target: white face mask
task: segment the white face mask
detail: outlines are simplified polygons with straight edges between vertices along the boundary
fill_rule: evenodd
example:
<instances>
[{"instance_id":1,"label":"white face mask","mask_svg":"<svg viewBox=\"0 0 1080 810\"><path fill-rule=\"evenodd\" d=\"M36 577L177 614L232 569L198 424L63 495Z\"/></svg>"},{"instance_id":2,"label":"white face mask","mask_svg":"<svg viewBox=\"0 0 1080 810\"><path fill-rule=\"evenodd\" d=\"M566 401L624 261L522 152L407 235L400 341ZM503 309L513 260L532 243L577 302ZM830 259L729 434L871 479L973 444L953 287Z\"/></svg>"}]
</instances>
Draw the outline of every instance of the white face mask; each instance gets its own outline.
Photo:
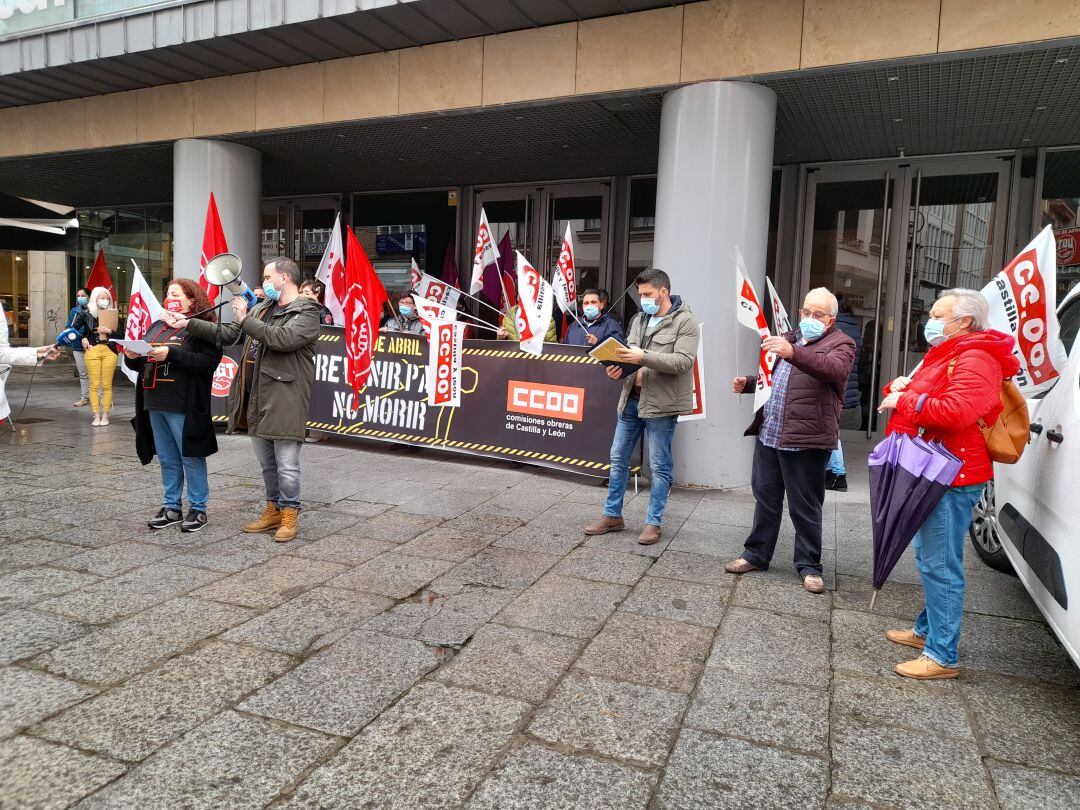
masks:
<instances>
[{"instance_id":1,"label":"white face mask","mask_svg":"<svg viewBox=\"0 0 1080 810\"><path fill-rule=\"evenodd\" d=\"M99 310L105 310L110 308L111 302L107 299L99 299L98 304Z\"/></svg>"}]
</instances>

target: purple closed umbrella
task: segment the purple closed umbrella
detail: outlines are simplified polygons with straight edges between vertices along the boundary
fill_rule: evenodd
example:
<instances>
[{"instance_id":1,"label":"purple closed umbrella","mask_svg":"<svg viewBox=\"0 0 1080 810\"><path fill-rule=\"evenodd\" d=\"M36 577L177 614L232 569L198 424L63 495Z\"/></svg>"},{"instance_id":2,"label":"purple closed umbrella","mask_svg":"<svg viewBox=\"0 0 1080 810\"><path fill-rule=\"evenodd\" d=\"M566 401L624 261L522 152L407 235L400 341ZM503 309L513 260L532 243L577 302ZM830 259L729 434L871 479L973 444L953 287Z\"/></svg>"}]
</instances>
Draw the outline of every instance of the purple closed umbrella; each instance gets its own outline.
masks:
<instances>
[{"instance_id":1,"label":"purple closed umbrella","mask_svg":"<svg viewBox=\"0 0 1080 810\"><path fill-rule=\"evenodd\" d=\"M900 433L891 433L875 447L868 460L874 549L874 564L872 610L877 594L916 533L936 507L964 464L937 441L930 441Z\"/></svg>"}]
</instances>

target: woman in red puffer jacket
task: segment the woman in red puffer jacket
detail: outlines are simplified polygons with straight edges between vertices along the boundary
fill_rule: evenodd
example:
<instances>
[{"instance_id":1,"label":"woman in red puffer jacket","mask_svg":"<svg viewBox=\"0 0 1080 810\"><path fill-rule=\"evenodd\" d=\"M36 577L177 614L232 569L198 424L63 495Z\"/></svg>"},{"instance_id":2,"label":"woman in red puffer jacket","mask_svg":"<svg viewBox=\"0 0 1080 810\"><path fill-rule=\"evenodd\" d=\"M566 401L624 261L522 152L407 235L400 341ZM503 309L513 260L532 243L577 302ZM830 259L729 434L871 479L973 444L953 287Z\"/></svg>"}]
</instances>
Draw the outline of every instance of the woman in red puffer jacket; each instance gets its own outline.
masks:
<instances>
[{"instance_id":1,"label":"woman in red puffer jacket","mask_svg":"<svg viewBox=\"0 0 1080 810\"><path fill-rule=\"evenodd\" d=\"M1002 381L1017 374L1020 365L1012 353L1014 338L986 327L989 309L985 298L976 290L954 289L944 292L932 307L924 335L931 348L911 378L899 377L886 386L880 410L892 409L886 433L899 432L938 440L964 463L948 491L915 536L913 543L926 605L917 618L913 630L888 630L885 635L892 642L921 650L920 658L896 666L897 675L920 679L956 678L958 674L958 645L963 606L964 579L963 560L964 538L985 483L993 477L993 468L978 422L992 424L1001 412L1000 392Z\"/></svg>"}]
</instances>

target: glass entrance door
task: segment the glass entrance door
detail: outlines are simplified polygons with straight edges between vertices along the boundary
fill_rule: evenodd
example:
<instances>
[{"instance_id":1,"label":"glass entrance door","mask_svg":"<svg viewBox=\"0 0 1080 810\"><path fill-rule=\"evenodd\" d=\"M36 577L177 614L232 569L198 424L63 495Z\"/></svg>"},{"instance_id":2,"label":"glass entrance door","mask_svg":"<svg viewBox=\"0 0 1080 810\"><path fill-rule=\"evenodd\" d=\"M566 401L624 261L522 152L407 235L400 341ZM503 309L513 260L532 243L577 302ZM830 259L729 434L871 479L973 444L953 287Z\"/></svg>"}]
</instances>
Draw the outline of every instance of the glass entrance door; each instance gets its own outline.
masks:
<instances>
[{"instance_id":1,"label":"glass entrance door","mask_svg":"<svg viewBox=\"0 0 1080 810\"><path fill-rule=\"evenodd\" d=\"M588 288L610 288L608 275L605 271L608 265L608 205L609 183L591 183L546 187L543 192L542 203L544 219L540 227L545 234L544 245L538 269L550 279L554 274L566 230L569 225L574 251L578 295Z\"/></svg>"},{"instance_id":2,"label":"glass entrance door","mask_svg":"<svg viewBox=\"0 0 1080 810\"><path fill-rule=\"evenodd\" d=\"M860 408L845 411L842 428L862 431L867 438L883 430L884 422L875 411L883 383L900 374L909 374L927 352L922 330L931 306L940 293L953 287L982 288L1003 265L1010 162L1003 158L966 159L826 167L810 171L807 183L801 290L827 286L841 301L840 325L860 343L857 365Z\"/></svg>"}]
</instances>

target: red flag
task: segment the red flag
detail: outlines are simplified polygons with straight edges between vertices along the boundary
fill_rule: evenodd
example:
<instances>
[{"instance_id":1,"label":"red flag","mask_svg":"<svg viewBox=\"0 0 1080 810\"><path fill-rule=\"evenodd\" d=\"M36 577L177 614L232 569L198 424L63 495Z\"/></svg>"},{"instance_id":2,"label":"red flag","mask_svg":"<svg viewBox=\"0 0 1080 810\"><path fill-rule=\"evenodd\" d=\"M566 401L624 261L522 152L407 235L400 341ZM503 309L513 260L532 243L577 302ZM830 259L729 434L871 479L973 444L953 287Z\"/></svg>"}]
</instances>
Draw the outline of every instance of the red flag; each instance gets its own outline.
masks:
<instances>
[{"instance_id":1,"label":"red flag","mask_svg":"<svg viewBox=\"0 0 1080 810\"><path fill-rule=\"evenodd\" d=\"M88 293L92 293L95 287L103 287L108 289L112 302L115 306L117 300L114 285L107 266L103 250L99 249L92 269L86 283L86 288Z\"/></svg>"},{"instance_id":2,"label":"red flag","mask_svg":"<svg viewBox=\"0 0 1080 810\"><path fill-rule=\"evenodd\" d=\"M222 253L229 252L219 215L214 195L211 191L205 223L201 257L199 283L201 288L207 293L209 300L212 305L216 303L220 288L209 283L205 276L205 268L209 260Z\"/></svg>"},{"instance_id":3,"label":"red flag","mask_svg":"<svg viewBox=\"0 0 1080 810\"><path fill-rule=\"evenodd\" d=\"M344 308L347 363L347 378L357 397L369 376L381 312L389 297L351 227L347 228L345 281L346 289Z\"/></svg>"}]
</instances>

